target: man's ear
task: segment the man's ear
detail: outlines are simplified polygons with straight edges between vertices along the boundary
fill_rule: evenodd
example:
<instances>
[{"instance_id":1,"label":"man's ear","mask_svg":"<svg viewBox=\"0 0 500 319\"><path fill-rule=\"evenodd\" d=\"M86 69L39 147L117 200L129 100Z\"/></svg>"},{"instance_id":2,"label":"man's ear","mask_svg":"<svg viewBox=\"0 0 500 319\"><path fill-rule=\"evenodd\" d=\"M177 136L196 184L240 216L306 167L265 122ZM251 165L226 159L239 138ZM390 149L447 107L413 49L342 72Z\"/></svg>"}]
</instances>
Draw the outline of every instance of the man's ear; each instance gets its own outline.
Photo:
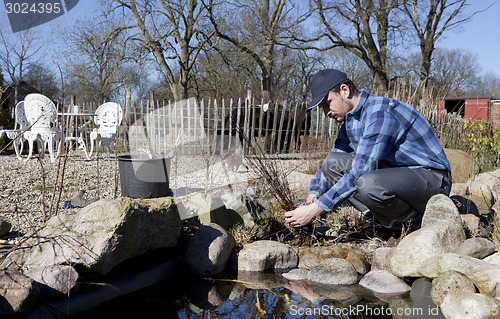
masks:
<instances>
[{"instance_id":1,"label":"man's ear","mask_svg":"<svg viewBox=\"0 0 500 319\"><path fill-rule=\"evenodd\" d=\"M344 97L348 98L352 98L352 92L350 90L349 86L346 84L341 84L340 88L340 92Z\"/></svg>"}]
</instances>

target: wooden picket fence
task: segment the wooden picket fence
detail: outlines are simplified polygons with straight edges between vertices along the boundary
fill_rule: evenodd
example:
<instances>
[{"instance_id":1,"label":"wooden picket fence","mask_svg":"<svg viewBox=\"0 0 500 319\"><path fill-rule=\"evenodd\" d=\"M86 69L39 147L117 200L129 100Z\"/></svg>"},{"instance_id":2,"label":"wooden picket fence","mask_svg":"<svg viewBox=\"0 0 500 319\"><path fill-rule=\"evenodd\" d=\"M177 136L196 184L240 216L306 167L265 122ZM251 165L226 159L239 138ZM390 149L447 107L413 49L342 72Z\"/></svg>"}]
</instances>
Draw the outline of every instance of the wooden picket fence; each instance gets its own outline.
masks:
<instances>
[{"instance_id":1,"label":"wooden picket fence","mask_svg":"<svg viewBox=\"0 0 500 319\"><path fill-rule=\"evenodd\" d=\"M121 131L119 144L129 149L131 153L148 152L170 156L175 154L192 155L225 155L239 148L241 144L254 146L269 154L289 154L298 155L306 149L310 152L312 145L323 152L331 149L334 139L337 134L338 126L332 119L326 118L323 112L315 108L305 120L300 122L299 112L304 112L304 107L298 104L291 105L283 104L274 109L276 117L265 116L267 112L271 112L273 106L266 110L266 105L251 103L247 100L202 100L198 102L193 98L177 102L163 101L140 101L129 108L130 112L126 112Z\"/></svg>"},{"instance_id":2,"label":"wooden picket fence","mask_svg":"<svg viewBox=\"0 0 500 319\"><path fill-rule=\"evenodd\" d=\"M340 126L333 120L325 116L321 109L315 107L303 122L299 121L305 106L298 104L290 105L286 103L278 104L278 116L266 117L266 113L273 110L272 105L266 110L266 104L258 104L248 99L230 100L219 100L211 99L198 101L192 98L178 102L141 100L131 103L130 99L119 104L124 108L124 118L120 127L118 137L118 145L121 150L126 150L132 153L142 153L161 154L165 156L180 155L225 155L241 147L241 143L257 147L265 153L283 157L324 156L332 147ZM450 127L461 127L460 122L464 120L453 114L439 114L431 107L421 111L429 121L446 145L451 146L446 134L442 133L443 129L448 131ZM93 113L98 108L97 104L83 104L80 111L84 113ZM88 136L92 125L87 125L83 133L84 137ZM227 120L236 116L236 121Z\"/></svg>"}]
</instances>

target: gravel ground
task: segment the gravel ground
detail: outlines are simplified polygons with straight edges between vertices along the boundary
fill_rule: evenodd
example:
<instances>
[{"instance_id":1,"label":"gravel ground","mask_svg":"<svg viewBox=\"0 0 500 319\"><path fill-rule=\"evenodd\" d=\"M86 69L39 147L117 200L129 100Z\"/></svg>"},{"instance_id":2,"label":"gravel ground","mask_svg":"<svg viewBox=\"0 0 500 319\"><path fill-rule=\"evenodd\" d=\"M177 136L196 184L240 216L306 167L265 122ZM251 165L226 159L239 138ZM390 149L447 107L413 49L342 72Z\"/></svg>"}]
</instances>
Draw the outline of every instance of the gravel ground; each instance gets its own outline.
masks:
<instances>
[{"instance_id":1,"label":"gravel ground","mask_svg":"<svg viewBox=\"0 0 500 319\"><path fill-rule=\"evenodd\" d=\"M48 154L41 160L36 156L26 162L18 160L14 154L0 154L0 218L10 222L12 226L11 237L18 233L28 234L42 224L43 220L42 199L43 171L45 175L45 215L49 216L56 213L62 213L76 209L63 209L63 202L71 200L80 190L85 190L85 199L115 198L121 195L118 165L114 158L106 158L101 156L98 161L94 156L90 161L86 159L83 153L77 150L72 152L68 158L64 167L63 187L59 202L57 203L58 193L53 201L54 185L62 185L55 180L57 175L61 176L64 158L51 164ZM236 191L245 192L250 184L254 188L259 184L251 181L256 177L243 164L236 169L215 158L208 159L189 157L182 157L172 160L170 171L170 187L176 196L182 196L192 192L209 190L210 193L219 195L226 192ZM295 169L300 164L294 160L283 161L283 169Z\"/></svg>"},{"instance_id":2,"label":"gravel ground","mask_svg":"<svg viewBox=\"0 0 500 319\"><path fill-rule=\"evenodd\" d=\"M82 189L86 190L85 197L89 199L98 198L113 198L115 193L115 160L104 158L87 161L82 153L74 150L63 166L64 157L51 164L48 154L40 161L36 155L26 162L18 160L14 154L0 154L0 218L9 221L12 225L12 233L18 231L25 234L33 230L43 222L42 196L43 175L45 175L45 212L46 216L59 212L67 211L62 209L63 202L72 198ZM63 186L58 205L57 203L58 191L54 196L54 185L61 185L60 178L64 165L64 171ZM119 176L118 178L117 196L120 196ZM97 168L99 163L99 177ZM58 175L59 182L55 181Z\"/></svg>"}]
</instances>

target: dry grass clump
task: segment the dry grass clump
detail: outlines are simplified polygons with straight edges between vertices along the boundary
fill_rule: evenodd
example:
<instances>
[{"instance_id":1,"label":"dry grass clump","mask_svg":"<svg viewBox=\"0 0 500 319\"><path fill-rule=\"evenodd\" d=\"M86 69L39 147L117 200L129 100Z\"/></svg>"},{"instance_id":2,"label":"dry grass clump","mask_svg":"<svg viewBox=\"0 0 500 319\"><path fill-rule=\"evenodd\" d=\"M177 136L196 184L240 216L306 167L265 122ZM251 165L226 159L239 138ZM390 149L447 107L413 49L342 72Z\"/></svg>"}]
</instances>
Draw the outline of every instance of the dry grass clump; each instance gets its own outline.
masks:
<instances>
[{"instance_id":1,"label":"dry grass clump","mask_svg":"<svg viewBox=\"0 0 500 319\"><path fill-rule=\"evenodd\" d=\"M289 236L294 230L285 221L284 214L285 210L282 209L279 203L272 203L269 209L269 218L257 219L253 222L256 224L252 227L247 227L241 224L236 225L230 229L230 232L236 240L237 245L244 245L256 240L267 239L276 240L282 242L286 241Z\"/></svg>"},{"instance_id":2,"label":"dry grass clump","mask_svg":"<svg viewBox=\"0 0 500 319\"><path fill-rule=\"evenodd\" d=\"M249 229L243 225L242 224L238 224L236 225L230 229L230 232L234 238L236 242L236 246L242 246L251 243L253 240L253 235L251 229Z\"/></svg>"}]
</instances>

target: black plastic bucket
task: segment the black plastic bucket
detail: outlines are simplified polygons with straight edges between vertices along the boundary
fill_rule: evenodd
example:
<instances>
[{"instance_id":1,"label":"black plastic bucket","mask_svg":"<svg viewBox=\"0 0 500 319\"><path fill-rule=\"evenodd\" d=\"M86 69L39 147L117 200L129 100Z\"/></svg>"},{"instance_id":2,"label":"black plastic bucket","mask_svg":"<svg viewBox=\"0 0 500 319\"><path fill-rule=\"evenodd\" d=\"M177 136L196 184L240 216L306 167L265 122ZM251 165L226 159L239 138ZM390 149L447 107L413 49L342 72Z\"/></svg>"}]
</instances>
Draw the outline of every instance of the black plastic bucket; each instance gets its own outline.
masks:
<instances>
[{"instance_id":1,"label":"black plastic bucket","mask_svg":"<svg viewBox=\"0 0 500 319\"><path fill-rule=\"evenodd\" d=\"M134 198L153 198L171 196L172 192L169 187L169 174L171 158L149 159L139 158L135 158L130 155L118 156L121 190L122 196Z\"/></svg>"}]
</instances>

